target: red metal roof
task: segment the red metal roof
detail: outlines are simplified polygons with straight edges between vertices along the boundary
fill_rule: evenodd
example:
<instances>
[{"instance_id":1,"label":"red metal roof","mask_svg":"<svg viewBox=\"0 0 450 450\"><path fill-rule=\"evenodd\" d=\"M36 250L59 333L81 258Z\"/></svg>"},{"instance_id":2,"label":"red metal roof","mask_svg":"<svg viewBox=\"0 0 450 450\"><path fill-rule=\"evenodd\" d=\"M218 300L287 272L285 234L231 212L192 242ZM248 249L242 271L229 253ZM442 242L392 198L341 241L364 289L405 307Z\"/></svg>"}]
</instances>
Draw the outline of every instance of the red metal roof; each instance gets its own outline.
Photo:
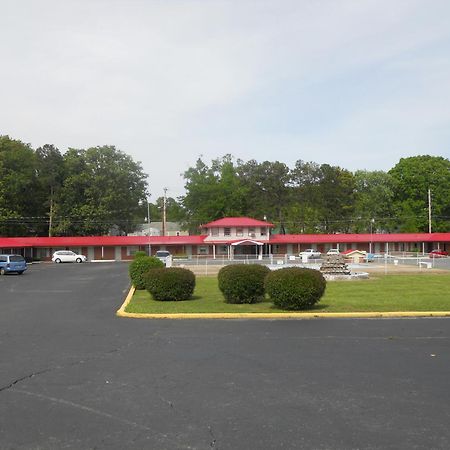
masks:
<instances>
[{"instance_id":1,"label":"red metal roof","mask_svg":"<svg viewBox=\"0 0 450 450\"><path fill-rule=\"evenodd\" d=\"M228 217L226 218L218 219L202 226L202 228L221 227L257 227L255 226L262 227L273 227L275 226L271 223L246 217Z\"/></svg>"},{"instance_id":2,"label":"red metal roof","mask_svg":"<svg viewBox=\"0 0 450 450\"><path fill-rule=\"evenodd\" d=\"M205 235L195 235L193 236L152 236L146 239L150 239L150 244L155 245L200 245L204 244Z\"/></svg>"},{"instance_id":3,"label":"red metal roof","mask_svg":"<svg viewBox=\"0 0 450 450\"><path fill-rule=\"evenodd\" d=\"M0 237L0 248L45 247L49 248L70 247L105 246L160 245L189 245L228 244L239 241L243 239L229 240L220 240L204 242L206 235L197 235L193 236L99 236L77 237ZM336 244L340 243L411 242L450 242L450 233L410 233L400 234L327 234L271 235L269 241L260 241L270 244L298 244L327 243ZM267 222L261 222L268 226Z\"/></svg>"},{"instance_id":4,"label":"red metal roof","mask_svg":"<svg viewBox=\"0 0 450 450\"><path fill-rule=\"evenodd\" d=\"M278 244L297 243L301 244L318 243L345 243L394 242L450 242L450 233L394 233L392 234L302 234L296 235L288 234L284 235L280 234L270 236L270 244Z\"/></svg>"},{"instance_id":5,"label":"red metal roof","mask_svg":"<svg viewBox=\"0 0 450 450\"><path fill-rule=\"evenodd\" d=\"M0 248L46 247L50 248L63 247L109 246L116 246L153 245L196 245L203 244L205 236L199 235L194 236L101 236L63 237L0 237Z\"/></svg>"}]
</instances>

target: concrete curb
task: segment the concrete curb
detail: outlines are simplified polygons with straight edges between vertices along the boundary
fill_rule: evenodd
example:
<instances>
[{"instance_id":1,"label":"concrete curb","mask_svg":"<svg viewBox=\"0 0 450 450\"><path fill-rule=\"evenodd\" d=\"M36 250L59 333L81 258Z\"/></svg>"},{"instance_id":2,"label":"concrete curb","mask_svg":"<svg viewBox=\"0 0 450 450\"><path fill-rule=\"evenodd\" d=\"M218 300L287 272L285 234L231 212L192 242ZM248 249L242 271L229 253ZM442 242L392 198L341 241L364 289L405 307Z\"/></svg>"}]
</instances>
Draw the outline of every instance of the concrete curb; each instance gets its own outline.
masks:
<instances>
[{"instance_id":1,"label":"concrete curb","mask_svg":"<svg viewBox=\"0 0 450 450\"><path fill-rule=\"evenodd\" d=\"M212 319L264 319L268 320L291 319L295 319L299 320L306 319L341 318L403 318L426 317L450 317L450 311L405 311L383 312L350 312L346 313L332 312L327 313L315 312L294 312L272 313L168 313L170 314L128 313L124 311L130 302L135 292L135 288L133 285L120 309L116 312L116 316L139 319Z\"/></svg>"}]
</instances>

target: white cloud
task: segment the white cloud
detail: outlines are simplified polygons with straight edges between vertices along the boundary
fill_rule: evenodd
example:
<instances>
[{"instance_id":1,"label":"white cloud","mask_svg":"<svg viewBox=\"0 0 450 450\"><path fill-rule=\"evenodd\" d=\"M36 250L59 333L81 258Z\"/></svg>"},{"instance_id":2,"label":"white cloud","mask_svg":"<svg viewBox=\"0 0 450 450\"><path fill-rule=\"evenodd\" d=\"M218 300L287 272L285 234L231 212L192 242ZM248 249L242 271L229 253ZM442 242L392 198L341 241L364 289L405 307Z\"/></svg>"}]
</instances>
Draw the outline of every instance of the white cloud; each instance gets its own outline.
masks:
<instances>
[{"instance_id":1,"label":"white cloud","mask_svg":"<svg viewBox=\"0 0 450 450\"><path fill-rule=\"evenodd\" d=\"M38 146L50 141L61 148L114 144L142 162L151 179L151 189L158 193L167 185L175 196L182 192L181 174L201 153L208 160L230 152L241 158L280 160L290 163L301 157L351 168L390 168L406 152L449 152L448 113L450 67L448 61L450 34L447 24L450 6L446 1L399 0L395 2L369 0L327 1L201 1L197 0L175 1L43 1L7 2L3 9L5 20L0 31L0 50L3 56L2 80L0 86L0 131ZM309 118L310 130L305 132L295 121L296 117Z\"/></svg>"}]
</instances>

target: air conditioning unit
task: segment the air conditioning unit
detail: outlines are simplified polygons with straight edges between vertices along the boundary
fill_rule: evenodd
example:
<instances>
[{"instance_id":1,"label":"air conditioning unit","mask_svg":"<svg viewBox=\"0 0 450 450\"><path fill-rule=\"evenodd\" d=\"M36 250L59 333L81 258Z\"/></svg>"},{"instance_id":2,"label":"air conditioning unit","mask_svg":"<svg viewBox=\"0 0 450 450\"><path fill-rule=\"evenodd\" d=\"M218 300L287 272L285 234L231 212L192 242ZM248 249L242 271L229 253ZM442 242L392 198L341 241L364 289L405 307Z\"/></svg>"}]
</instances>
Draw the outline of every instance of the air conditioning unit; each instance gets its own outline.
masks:
<instances>
[{"instance_id":1,"label":"air conditioning unit","mask_svg":"<svg viewBox=\"0 0 450 450\"><path fill-rule=\"evenodd\" d=\"M254 238L255 237L255 233L249 233L249 236Z\"/></svg>"}]
</instances>

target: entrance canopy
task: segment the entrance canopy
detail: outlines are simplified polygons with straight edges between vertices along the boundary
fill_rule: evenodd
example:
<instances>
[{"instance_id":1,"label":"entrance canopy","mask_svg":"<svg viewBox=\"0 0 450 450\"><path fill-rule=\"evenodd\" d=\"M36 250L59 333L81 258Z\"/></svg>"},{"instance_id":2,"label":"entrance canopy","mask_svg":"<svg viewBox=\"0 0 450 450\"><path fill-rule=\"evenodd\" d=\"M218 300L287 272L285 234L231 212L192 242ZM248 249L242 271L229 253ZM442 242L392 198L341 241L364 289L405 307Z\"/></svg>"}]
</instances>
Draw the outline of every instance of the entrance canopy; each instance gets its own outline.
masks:
<instances>
[{"instance_id":1,"label":"entrance canopy","mask_svg":"<svg viewBox=\"0 0 450 450\"><path fill-rule=\"evenodd\" d=\"M232 246L245 245L254 245L263 246L264 244L264 242L257 241L253 240L241 240L243 241L234 242L231 244Z\"/></svg>"}]
</instances>

